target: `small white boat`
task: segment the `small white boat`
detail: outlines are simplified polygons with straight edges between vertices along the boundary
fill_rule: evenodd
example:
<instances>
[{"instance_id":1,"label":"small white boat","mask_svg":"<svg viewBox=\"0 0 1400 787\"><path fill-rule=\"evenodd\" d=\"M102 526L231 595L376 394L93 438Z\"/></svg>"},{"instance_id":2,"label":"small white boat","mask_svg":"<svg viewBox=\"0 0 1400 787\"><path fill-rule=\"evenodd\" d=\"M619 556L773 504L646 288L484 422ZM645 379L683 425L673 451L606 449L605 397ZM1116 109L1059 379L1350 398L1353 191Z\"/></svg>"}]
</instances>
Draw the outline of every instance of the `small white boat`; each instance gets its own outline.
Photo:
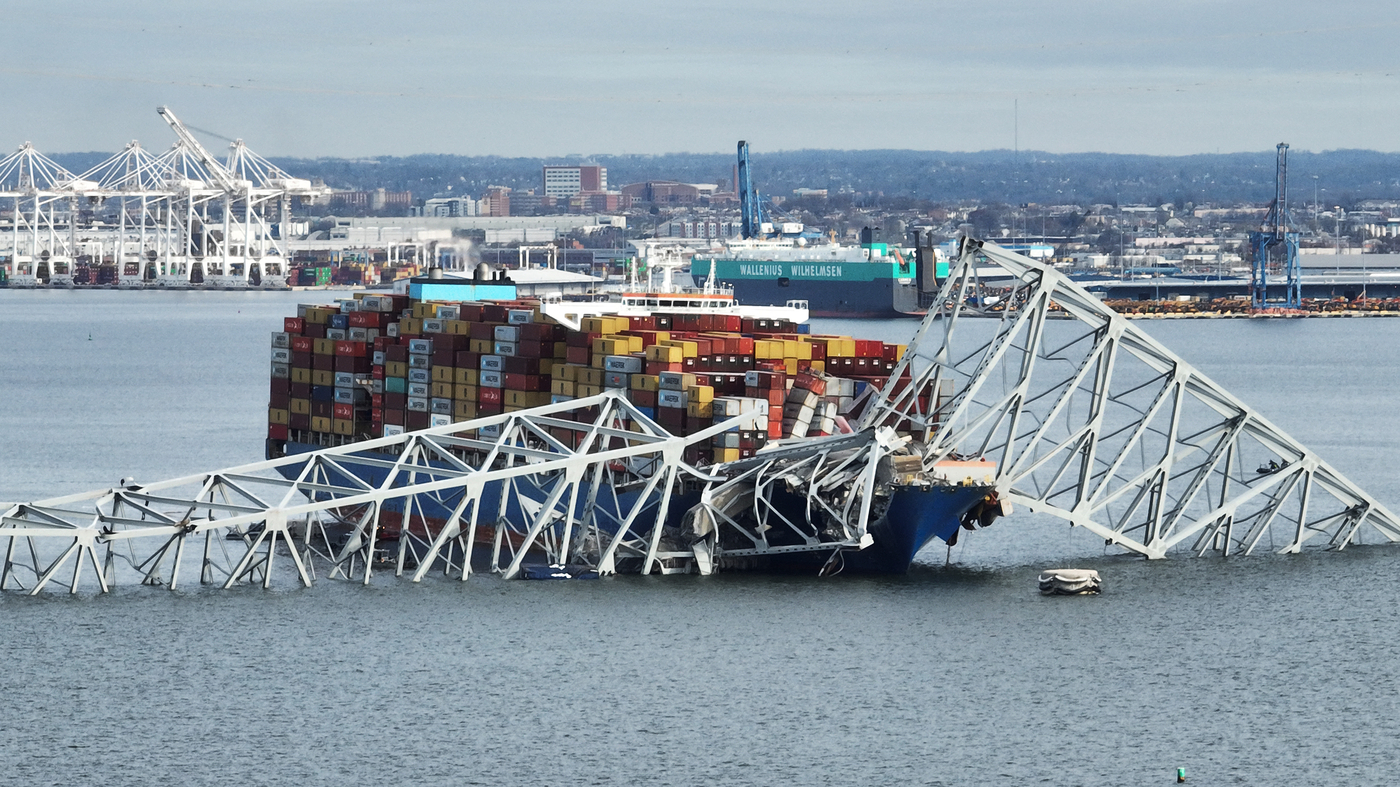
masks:
<instances>
[{"instance_id":1,"label":"small white boat","mask_svg":"<svg viewBox=\"0 0 1400 787\"><path fill-rule=\"evenodd\" d=\"M1076 595L1097 594L1101 592L1101 580L1097 571L1082 569L1052 569L1041 572L1038 582L1040 592L1044 595Z\"/></svg>"}]
</instances>

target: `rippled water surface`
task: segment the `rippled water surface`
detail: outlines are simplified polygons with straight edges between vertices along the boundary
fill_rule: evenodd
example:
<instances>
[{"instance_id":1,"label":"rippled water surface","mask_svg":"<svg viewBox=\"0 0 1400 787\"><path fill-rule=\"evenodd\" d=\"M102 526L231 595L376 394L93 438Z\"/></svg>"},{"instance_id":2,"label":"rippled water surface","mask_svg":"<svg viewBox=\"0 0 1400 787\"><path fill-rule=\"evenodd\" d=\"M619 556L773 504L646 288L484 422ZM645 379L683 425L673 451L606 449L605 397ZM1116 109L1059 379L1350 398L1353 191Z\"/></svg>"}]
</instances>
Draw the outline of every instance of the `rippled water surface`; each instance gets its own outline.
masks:
<instances>
[{"instance_id":1,"label":"rippled water surface","mask_svg":"<svg viewBox=\"0 0 1400 787\"><path fill-rule=\"evenodd\" d=\"M1391 781L1397 708L1400 548L1364 547L1337 554L1147 561L1104 554L1102 542L1061 524L1020 514L941 549L905 577L625 577L589 583L505 583L485 576L415 585L383 576L367 587L324 581L309 590L168 591L127 586L105 597L1 595L0 782L19 784L904 784L1166 784L1185 766L1190 784L1375 784ZM269 333L305 294L0 292L0 436L0 500L26 500L110 485L124 475L150 480L261 459ZM1348 320L1151 322L1143 327L1392 506L1399 504L1400 320ZM1039 569L1068 562L1101 571L1107 591L1098 598L1040 598L1034 588ZM903 340L917 324L819 321L817 329Z\"/></svg>"}]
</instances>

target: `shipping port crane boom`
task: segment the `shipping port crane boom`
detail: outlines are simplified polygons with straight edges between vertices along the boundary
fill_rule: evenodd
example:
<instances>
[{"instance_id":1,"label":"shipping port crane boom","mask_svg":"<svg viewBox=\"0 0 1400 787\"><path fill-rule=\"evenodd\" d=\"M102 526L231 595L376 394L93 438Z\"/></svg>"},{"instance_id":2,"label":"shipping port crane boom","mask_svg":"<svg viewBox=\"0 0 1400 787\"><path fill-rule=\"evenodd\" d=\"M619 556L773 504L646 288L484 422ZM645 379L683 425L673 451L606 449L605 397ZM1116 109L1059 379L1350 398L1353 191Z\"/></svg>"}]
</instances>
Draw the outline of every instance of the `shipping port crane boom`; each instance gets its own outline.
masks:
<instances>
[{"instance_id":1,"label":"shipping port crane boom","mask_svg":"<svg viewBox=\"0 0 1400 787\"><path fill-rule=\"evenodd\" d=\"M738 144L738 188L742 214L741 235L745 240L760 236L763 219L758 192L752 186L749 161L749 150L747 142L740 140Z\"/></svg>"},{"instance_id":2,"label":"shipping port crane boom","mask_svg":"<svg viewBox=\"0 0 1400 787\"><path fill-rule=\"evenodd\" d=\"M211 176L218 180L220 186L226 193L233 194L240 192L239 185L224 165L215 158L193 135L189 129L165 106L161 106L156 109L180 139L196 157Z\"/></svg>"},{"instance_id":3,"label":"shipping port crane boom","mask_svg":"<svg viewBox=\"0 0 1400 787\"><path fill-rule=\"evenodd\" d=\"M1275 197L1261 228L1249 234L1252 255L1251 306L1255 309L1268 308L1268 269L1271 251L1276 259L1282 256L1281 265L1285 279L1285 297L1280 305L1287 309L1301 308L1301 273L1298 253L1300 233L1290 229L1291 219L1287 207L1287 143L1279 143L1277 147Z\"/></svg>"}]
</instances>

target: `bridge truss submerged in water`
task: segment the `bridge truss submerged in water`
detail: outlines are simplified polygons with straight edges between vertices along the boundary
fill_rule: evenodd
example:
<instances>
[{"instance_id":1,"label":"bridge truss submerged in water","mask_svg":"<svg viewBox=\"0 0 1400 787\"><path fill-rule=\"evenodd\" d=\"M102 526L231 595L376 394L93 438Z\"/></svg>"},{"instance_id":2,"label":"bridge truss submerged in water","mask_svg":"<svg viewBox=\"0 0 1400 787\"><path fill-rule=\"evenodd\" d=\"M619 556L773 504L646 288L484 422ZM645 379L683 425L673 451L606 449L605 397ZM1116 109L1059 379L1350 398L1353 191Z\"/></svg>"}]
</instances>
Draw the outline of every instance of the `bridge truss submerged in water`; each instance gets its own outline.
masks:
<instances>
[{"instance_id":1,"label":"bridge truss submerged in water","mask_svg":"<svg viewBox=\"0 0 1400 787\"><path fill-rule=\"evenodd\" d=\"M0 540L5 544L0 589L38 593L48 588L107 590L120 580L177 588L191 580L225 586L271 582L279 554L292 580L308 586L318 576L366 582L379 570L420 580L433 571L465 580L481 562L508 579L526 571L526 556L599 573L713 571L727 560L804 551L831 556L868 547L893 457L920 457L926 476L948 458L975 456L995 460L1001 498L1085 528L1126 551L1157 559L1174 552L1248 554L1262 547L1294 553L1315 542L1338 550L1369 537L1400 542L1400 520L1307 449L1052 268L969 238L934 310L925 319L886 389L871 401L854 434L784 444L733 465L697 468L681 462L686 446L756 422L761 412L747 413L688 437L672 436L620 396L610 394L152 484L138 484L18 505L0 504ZM976 264L990 258L1018 280L996 320L973 318L960 306L976 283ZM806 521L785 515L772 496L783 489L806 499Z\"/></svg>"}]
</instances>

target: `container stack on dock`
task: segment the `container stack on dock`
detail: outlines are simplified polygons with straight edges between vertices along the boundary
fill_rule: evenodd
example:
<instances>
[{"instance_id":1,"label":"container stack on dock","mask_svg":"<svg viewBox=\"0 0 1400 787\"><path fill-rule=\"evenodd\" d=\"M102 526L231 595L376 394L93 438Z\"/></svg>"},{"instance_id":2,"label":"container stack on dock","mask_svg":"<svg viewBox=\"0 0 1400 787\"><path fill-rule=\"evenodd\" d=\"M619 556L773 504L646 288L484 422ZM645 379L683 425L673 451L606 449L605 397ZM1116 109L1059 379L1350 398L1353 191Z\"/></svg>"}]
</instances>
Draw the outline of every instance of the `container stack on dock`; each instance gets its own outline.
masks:
<instances>
[{"instance_id":1,"label":"container stack on dock","mask_svg":"<svg viewBox=\"0 0 1400 787\"><path fill-rule=\"evenodd\" d=\"M784 321L743 319L734 315L688 313L589 317L576 332L548 319L535 301L442 303L411 301L407 296L358 294L333 306L303 306L272 339L272 384L269 414L269 455L282 455L290 443L317 446L338 445L593 396L609 389L621 390L640 411L674 434L691 434L739 414L767 407L767 428L718 434L710 448L694 448L688 462L706 464L745 459L771 439L832 434L847 428L844 421L869 387L882 387L904 347L842 336L808 335L804 326ZM560 429L554 437L569 444L579 433ZM576 416L591 422L595 415L584 411Z\"/></svg>"}]
</instances>

